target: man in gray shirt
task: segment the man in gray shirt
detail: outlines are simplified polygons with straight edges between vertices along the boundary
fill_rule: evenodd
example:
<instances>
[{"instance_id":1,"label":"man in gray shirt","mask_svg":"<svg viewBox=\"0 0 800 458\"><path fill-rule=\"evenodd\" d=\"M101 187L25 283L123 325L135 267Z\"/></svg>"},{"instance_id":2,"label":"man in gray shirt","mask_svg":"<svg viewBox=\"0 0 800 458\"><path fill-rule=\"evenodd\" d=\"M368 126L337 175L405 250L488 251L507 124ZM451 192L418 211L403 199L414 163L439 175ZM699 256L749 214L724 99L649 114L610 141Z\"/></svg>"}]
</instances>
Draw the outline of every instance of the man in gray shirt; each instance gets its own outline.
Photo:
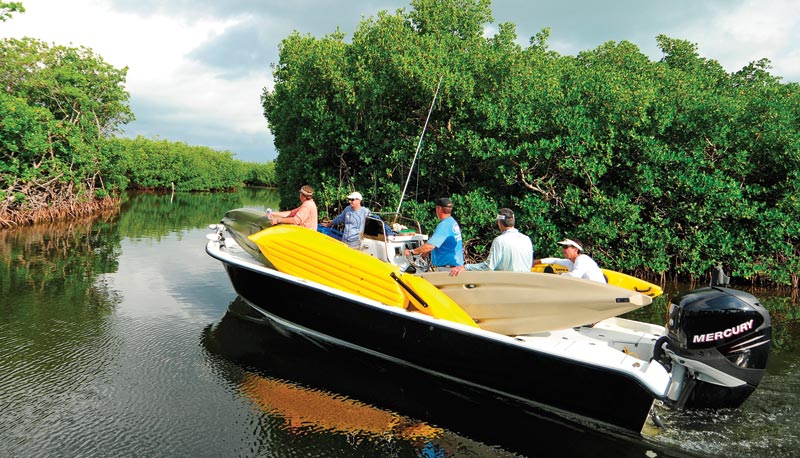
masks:
<instances>
[{"instance_id":1,"label":"man in gray shirt","mask_svg":"<svg viewBox=\"0 0 800 458\"><path fill-rule=\"evenodd\" d=\"M344 228L342 237L342 241L352 248L357 249L359 248L362 233L364 229L366 218L370 213L369 209L362 206L362 195L356 191L348 195L349 206L339 215L331 221L323 224L328 227L340 224L344 224Z\"/></svg>"},{"instance_id":2,"label":"man in gray shirt","mask_svg":"<svg viewBox=\"0 0 800 458\"><path fill-rule=\"evenodd\" d=\"M513 211L507 208L500 208L497 215L497 223L501 234L493 240L488 257L482 262L453 267L449 274L455 276L464 270L471 271L501 271L530 272L534 255L533 245L529 237L519 232L515 227L515 217Z\"/></svg>"}]
</instances>

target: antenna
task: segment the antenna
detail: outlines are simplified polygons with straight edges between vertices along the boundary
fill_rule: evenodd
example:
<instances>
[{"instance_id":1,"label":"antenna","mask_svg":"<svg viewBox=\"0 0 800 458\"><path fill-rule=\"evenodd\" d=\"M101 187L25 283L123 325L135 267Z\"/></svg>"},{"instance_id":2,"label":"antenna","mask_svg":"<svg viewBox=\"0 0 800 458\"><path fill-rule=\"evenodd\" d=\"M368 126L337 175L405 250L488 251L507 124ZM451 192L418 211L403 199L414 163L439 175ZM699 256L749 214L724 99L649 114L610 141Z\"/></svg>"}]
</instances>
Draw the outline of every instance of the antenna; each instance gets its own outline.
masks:
<instances>
[{"instance_id":1,"label":"antenna","mask_svg":"<svg viewBox=\"0 0 800 458\"><path fill-rule=\"evenodd\" d=\"M443 77L443 74L440 78L428 112L427 117L422 130L411 166L408 173L407 179L404 186L398 206L396 213L400 214L400 209L410 180L413 169L419 153L424 135L438 94Z\"/></svg>"}]
</instances>

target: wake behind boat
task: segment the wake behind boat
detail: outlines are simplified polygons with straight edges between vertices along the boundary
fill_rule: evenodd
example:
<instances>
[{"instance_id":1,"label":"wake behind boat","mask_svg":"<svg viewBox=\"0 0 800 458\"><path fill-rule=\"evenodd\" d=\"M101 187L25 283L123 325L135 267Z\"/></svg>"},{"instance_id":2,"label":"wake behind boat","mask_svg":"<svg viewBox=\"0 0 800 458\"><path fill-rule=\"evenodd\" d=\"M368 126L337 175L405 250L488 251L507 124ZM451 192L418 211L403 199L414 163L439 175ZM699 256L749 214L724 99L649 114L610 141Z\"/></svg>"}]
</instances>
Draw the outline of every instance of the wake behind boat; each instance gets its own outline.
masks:
<instances>
[{"instance_id":1,"label":"wake behind boat","mask_svg":"<svg viewBox=\"0 0 800 458\"><path fill-rule=\"evenodd\" d=\"M491 303L513 303L518 310L524 309L524 301L498 286L519 275L542 281L539 294L531 294L528 308L531 316L558 315L558 295L580 294L582 287L595 287L590 282L543 274L486 275L486 283L472 275L464 276L457 285L433 274L411 275L402 249L424 243L425 237L417 231L397 232L388 229L398 222L383 218L366 230L360 252L319 233L289 226L266 227L256 220L264 216L247 210L229 212L221 225L216 225L205 250L223 263L237 293L254 309L278 326L327 345L348 347L514 400L544 408L575 421L591 421L631 431L640 431L656 399L677 407L705 406L736 407L750 395L762 377L770 347L770 320L767 312L752 295L725 288L704 288L673 299L668 328L614 318L620 312L610 305L601 322L592 327L579 325L594 322L587 314L568 319L576 324L541 325L537 331L493 328ZM650 301L649 296L599 283L615 292L613 303L635 308ZM597 295L588 294L583 304L607 304ZM494 292L478 300L479 294L461 293L458 289ZM517 312L520 320L535 324L537 320ZM573 291L561 290L568 279ZM514 317L503 317L513 327ZM545 277L554 285L548 290ZM569 308L567 300L559 308Z\"/></svg>"}]
</instances>

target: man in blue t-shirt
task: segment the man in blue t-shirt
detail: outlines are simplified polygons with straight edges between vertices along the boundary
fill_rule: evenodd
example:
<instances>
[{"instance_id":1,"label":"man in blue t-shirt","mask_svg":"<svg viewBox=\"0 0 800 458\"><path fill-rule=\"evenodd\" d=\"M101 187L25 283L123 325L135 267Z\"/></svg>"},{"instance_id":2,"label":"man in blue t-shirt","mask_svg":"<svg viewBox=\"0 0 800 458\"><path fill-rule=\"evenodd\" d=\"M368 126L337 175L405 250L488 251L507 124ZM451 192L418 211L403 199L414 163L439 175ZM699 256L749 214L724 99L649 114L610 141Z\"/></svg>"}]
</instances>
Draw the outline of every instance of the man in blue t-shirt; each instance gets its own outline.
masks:
<instances>
[{"instance_id":1,"label":"man in blue t-shirt","mask_svg":"<svg viewBox=\"0 0 800 458\"><path fill-rule=\"evenodd\" d=\"M463 247L461 231L457 222L451 215L453 204L449 198L438 198L435 209L437 217L440 220L428 242L413 250L404 250L404 255L418 255L431 252L431 265L434 271L438 268L450 271L452 267L464 265Z\"/></svg>"}]
</instances>

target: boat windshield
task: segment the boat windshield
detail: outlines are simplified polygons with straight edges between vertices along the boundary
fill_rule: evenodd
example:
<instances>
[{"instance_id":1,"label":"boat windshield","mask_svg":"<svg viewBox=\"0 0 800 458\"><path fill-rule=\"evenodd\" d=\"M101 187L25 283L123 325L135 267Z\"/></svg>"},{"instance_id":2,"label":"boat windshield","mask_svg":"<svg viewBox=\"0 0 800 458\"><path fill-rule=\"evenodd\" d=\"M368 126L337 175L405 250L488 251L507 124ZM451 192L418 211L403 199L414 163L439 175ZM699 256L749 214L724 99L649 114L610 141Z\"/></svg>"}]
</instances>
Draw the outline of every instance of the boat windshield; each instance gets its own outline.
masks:
<instances>
[{"instance_id":1,"label":"boat windshield","mask_svg":"<svg viewBox=\"0 0 800 458\"><path fill-rule=\"evenodd\" d=\"M405 217L398 213L386 213L376 212L369 215L365 223L364 235L369 236L385 238L386 236L401 235L410 235L421 234L421 227L418 221Z\"/></svg>"}]
</instances>

